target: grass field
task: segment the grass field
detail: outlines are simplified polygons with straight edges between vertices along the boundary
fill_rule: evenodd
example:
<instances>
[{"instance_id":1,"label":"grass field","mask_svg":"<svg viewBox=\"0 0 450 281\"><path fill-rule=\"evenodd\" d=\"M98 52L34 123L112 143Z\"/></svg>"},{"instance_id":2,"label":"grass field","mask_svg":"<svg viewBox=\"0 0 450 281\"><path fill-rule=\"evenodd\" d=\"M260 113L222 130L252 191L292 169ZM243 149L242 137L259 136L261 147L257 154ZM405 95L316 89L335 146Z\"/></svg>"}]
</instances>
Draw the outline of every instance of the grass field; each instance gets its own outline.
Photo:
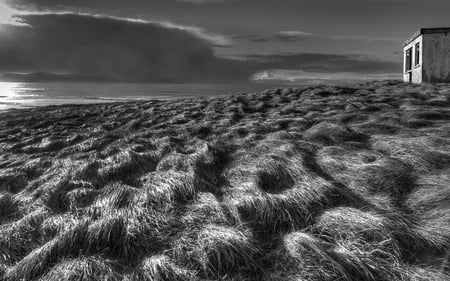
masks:
<instances>
[{"instance_id":1,"label":"grass field","mask_svg":"<svg viewBox=\"0 0 450 281\"><path fill-rule=\"evenodd\" d=\"M320 86L297 89L275 89L262 92L219 97L147 101L98 105L59 106L0 112L0 280L10 281L29 280L257 280L291 281L316 280L430 281L450 280L450 85L412 85L389 81L350 86Z\"/></svg>"}]
</instances>

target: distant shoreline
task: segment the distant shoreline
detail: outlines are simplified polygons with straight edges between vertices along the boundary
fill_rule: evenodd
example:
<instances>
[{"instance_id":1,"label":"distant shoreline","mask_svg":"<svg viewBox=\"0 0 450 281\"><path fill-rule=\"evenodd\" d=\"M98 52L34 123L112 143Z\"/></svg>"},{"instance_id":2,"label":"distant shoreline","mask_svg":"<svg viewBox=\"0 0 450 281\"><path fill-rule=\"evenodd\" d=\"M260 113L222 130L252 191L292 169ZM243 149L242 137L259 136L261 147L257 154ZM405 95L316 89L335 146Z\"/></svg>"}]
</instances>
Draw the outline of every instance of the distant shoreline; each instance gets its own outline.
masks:
<instances>
[{"instance_id":1,"label":"distant shoreline","mask_svg":"<svg viewBox=\"0 0 450 281\"><path fill-rule=\"evenodd\" d=\"M371 82L361 81L354 82L346 81L319 81L322 83L302 83L280 84L273 82L263 82L228 84L175 84L153 83L137 83L73 82L65 81L67 82L0 82L0 110L6 110L10 108L28 108L40 106L71 104L91 104L133 101L155 99L171 99L187 97L207 96L212 97L222 95L233 95L245 93L259 92L267 89L308 87L341 85L342 86L351 86Z\"/></svg>"}]
</instances>

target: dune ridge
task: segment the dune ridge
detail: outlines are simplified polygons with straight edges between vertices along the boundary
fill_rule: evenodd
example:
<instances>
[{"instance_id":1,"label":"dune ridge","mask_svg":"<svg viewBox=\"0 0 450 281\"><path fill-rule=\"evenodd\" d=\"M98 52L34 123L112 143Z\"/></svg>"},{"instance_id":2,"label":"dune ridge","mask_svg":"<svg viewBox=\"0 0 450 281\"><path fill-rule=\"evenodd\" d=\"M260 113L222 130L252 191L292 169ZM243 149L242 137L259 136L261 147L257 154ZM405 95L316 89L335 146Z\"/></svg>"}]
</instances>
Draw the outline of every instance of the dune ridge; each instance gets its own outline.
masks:
<instances>
[{"instance_id":1,"label":"dune ridge","mask_svg":"<svg viewBox=\"0 0 450 281\"><path fill-rule=\"evenodd\" d=\"M299 280L400 280L423 281L450 280L450 85L410 85L395 81L382 81L349 86L323 86L271 89L267 91L229 96L188 98L168 101L158 100L103 104L55 106L0 112L0 280Z\"/></svg>"}]
</instances>

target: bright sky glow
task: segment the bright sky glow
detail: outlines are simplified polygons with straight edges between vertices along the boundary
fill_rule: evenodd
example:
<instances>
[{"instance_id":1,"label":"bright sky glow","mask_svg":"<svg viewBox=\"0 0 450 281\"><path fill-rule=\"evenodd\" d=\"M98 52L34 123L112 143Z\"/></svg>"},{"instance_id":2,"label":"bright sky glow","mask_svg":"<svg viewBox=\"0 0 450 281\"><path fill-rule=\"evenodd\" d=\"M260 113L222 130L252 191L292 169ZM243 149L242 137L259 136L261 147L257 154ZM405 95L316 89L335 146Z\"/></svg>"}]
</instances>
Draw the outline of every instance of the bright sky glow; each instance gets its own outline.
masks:
<instances>
[{"instance_id":1,"label":"bright sky glow","mask_svg":"<svg viewBox=\"0 0 450 281\"><path fill-rule=\"evenodd\" d=\"M0 99L5 97L8 98L12 98L16 96L16 90L18 83L4 82L0 82Z\"/></svg>"},{"instance_id":2,"label":"bright sky glow","mask_svg":"<svg viewBox=\"0 0 450 281\"><path fill-rule=\"evenodd\" d=\"M16 11L5 4L1 2L0 3L0 24L7 24L12 22L12 15L16 13Z\"/></svg>"}]
</instances>

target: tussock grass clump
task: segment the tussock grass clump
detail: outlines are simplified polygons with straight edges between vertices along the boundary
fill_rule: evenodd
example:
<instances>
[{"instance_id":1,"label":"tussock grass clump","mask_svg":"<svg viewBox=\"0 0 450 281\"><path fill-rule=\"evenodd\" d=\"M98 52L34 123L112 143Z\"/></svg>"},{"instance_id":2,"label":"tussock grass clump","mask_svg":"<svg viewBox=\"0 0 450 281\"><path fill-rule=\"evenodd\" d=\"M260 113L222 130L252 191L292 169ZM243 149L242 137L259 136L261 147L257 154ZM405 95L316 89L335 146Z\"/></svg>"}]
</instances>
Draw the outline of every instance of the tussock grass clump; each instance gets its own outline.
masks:
<instances>
[{"instance_id":1,"label":"tussock grass clump","mask_svg":"<svg viewBox=\"0 0 450 281\"><path fill-rule=\"evenodd\" d=\"M47 169L51 167L53 162L51 158L44 157L40 157L35 159L30 159L22 166L18 169L29 179L34 179L41 176Z\"/></svg>"},{"instance_id":2,"label":"tussock grass clump","mask_svg":"<svg viewBox=\"0 0 450 281\"><path fill-rule=\"evenodd\" d=\"M450 207L449 203L450 197L450 175L448 170L444 173L426 176L419 178L417 187L406 200L405 204L413 213L418 220L416 230L419 233L426 239L433 243L435 246L432 250L438 253L450 249L450 234L448 230L450 229Z\"/></svg>"},{"instance_id":3,"label":"tussock grass clump","mask_svg":"<svg viewBox=\"0 0 450 281\"><path fill-rule=\"evenodd\" d=\"M0 228L0 263L3 263L7 265L12 265L17 262L41 244L42 235L40 231L40 227L44 219L48 216L48 212L42 209L38 209L17 221L2 225Z\"/></svg>"},{"instance_id":4,"label":"tussock grass clump","mask_svg":"<svg viewBox=\"0 0 450 281\"><path fill-rule=\"evenodd\" d=\"M238 215L243 220L254 226L260 231L269 233L283 230L296 229L304 227L309 224L316 214L320 213L324 209L345 204L353 204L354 198L352 194L329 183L322 180L317 180L311 182L299 183L293 188L277 194L254 194L237 193L226 197L226 204L230 206Z\"/></svg>"},{"instance_id":5,"label":"tussock grass clump","mask_svg":"<svg viewBox=\"0 0 450 281\"><path fill-rule=\"evenodd\" d=\"M333 178L340 181L345 184L353 191L362 196L369 196L384 193L398 199L402 198L416 186L414 184L416 175L409 165L398 159L384 156L379 153L363 150L357 152L348 150L340 147L326 147L319 151L316 159L321 169Z\"/></svg>"},{"instance_id":6,"label":"tussock grass clump","mask_svg":"<svg viewBox=\"0 0 450 281\"><path fill-rule=\"evenodd\" d=\"M387 281L392 280L405 280L407 276L404 265L396 254L386 250L386 244L390 244L389 242L385 243L384 241L378 242L368 242L361 240L346 240L342 241L338 241L336 246L330 254L346 271L352 280L369 280L374 281L383 280Z\"/></svg>"},{"instance_id":7,"label":"tussock grass clump","mask_svg":"<svg viewBox=\"0 0 450 281\"><path fill-rule=\"evenodd\" d=\"M176 224L171 213L165 210L153 210L144 206L137 206L130 210L125 209L113 210L108 210L101 213L98 219L89 224L86 235L87 242L83 248L94 254L99 253L105 253L113 257L122 259L125 262L131 262L143 255L150 254L161 250L169 241L175 230L170 227Z\"/></svg>"},{"instance_id":8,"label":"tussock grass clump","mask_svg":"<svg viewBox=\"0 0 450 281\"><path fill-rule=\"evenodd\" d=\"M288 164L286 160L280 157L272 156L269 161L265 161L258 163L257 168L258 170L256 174L255 183L257 187L266 192L271 193L278 193L290 188L294 185L295 181L289 170L287 168Z\"/></svg>"},{"instance_id":9,"label":"tussock grass clump","mask_svg":"<svg viewBox=\"0 0 450 281\"><path fill-rule=\"evenodd\" d=\"M411 119L438 120L442 120L442 121L446 120L450 120L450 111L447 109L443 109L433 108L433 110L429 110L429 109L424 108L420 110L412 110L406 114L405 118L407 119Z\"/></svg>"},{"instance_id":10,"label":"tussock grass clump","mask_svg":"<svg viewBox=\"0 0 450 281\"><path fill-rule=\"evenodd\" d=\"M77 188L68 192L67 192L66 196L69 203L69 209L72 210L79 208L83 208L87 207L93 203L95 199L100 193L100 191L92 188Z\"/></svg>"},{"instance_id":11,"label":"tussock grass clump","mask_svg":"<svg viewBox=\"0 0 450 281\"><path fill-rule=\"evenodd\" d=\"M11 275L22 275L24 279L32 278L29 276L35 274L41 275L48 267L50 267L58 261L66 256L78 256L80 252L85 251L87 245L93 241L86 240L90 222L87 218L83 220L76 220L73 225L68 225L67 230L63 230L51 240L41 246L21 260L11 271ZM106 228L104 231L108 231Z\"/></svg>"},{"instance_id":12,"label":"tussock grass clump","mask_svg":"<svg viewBox=\"0 0 450 281\"><path fill-rule=\"evenodd\" d=\"M42 139L41 143L34 148L40 152L53 152L58 151L65 147L67 145L64 140L56 138L55 139L51 138L46 138Z\"/></svg>"},{"instance_id":13,"label":"tussock grass clump","mask_svg":"<svg viewBox=\"0 0 450 281\"><path fill-rule=\"evenodd\" d=\"M98 171L100 167L100 161L97 159L93 160L90 160L85 162L79 163L77 169L72 174L72 178L76 180L87 182L91 183L95 188L101 188L105 184L101 178L99 176Z\"/></svg>"},{"instance_id":14,"label":"tussock grass clump","mask_svg":"<svg viewBox=\"0 0 450 281\"><path fill-rule=\"evenodd\" d=\"M215 194L220 194L220 187L225 180L222 174L225 166L228 164L231 152L236 148L232 145L225 144L223 141L213 141L215 142L206 143L205 149L200 149L198 156L194 158L192 170L193 173L198 180L202 190L211 192Z\"/></svg>"},{"instance_id":15,"label":"tussock grass clump","mask_svg":"<svg viewBox=\"0 0 450 281\"><path fill-rule=\"evenodd\" d=\"M57 235L75 227L80 221L80 218L71 213L66 213L62 214L59 214L51 216L47 218L42 222L41 227L42 234L47 238L52 239Z\"/></svg>"},{"instance_id":16,"label":"tussock grass clump","mask_svg":"<svg viewBox=\"0 0 450 281\"><path fill-rule=\"evenodd\" d=\"M106 210L104 213L98 214L96 220L88 219L80 219L74 222L73 226L68 226L66 230L62 230L51 240L35 250L22 259L9 270L7 274L7 280L28 280L36 278L40 276L57 263L67 257L77 257L81 255L94 255L101 254L111 258L118 259L125 264L133 261L141 255L152 253L161 249L161 242L163 234L159 233L158 226L162 229L161 222L149 213L136 214L129 211L120 211Z\"/></svg>"},{"instance_id":17,"label":"tussock grass clump","mask_svg":"<svg viewBox=\"0 0 450 281\"><path fill-rule=\"evenodd\" d=\"M391 234L394 228L394 222L391 222L383 216L353 208L347 207L341 207L337 208L334 208L327 211L319 217L313 227L315 233L319 234L324 237L328 237L334 240L346 239L355 237L356 238L368 241L382 241L387 239L391 239L391 249L393 252L397 252L398 248L395 242L391 238Z\"/></svg>"},{"instance_id":18,"label":"tussock grass clump","mask_svg":"<svg viewBox=\"0 0 450 281\"><path fill-rule=\"evenodd\" d=\"M152 256L143 260L140 265L136 268L129 279L133 281L175 281L191 281L198 280L196 277L196 272L192 270L186 269L177 265L171 261L169 257L164 255L155 255L157 256Z\"/></svg>"},{"instance_id":19,"label":"tussock grass clump","mask_svg":"<svg viewBox=\"0 0 450 281\"><path fill-rule=\"evenodd\" d=\"M382 155L375 153L371 151L363 150L353 151L342 147L334 146L328 146L330 147L325 147L319 150L316 156L317 163L321 166L324 171L328 173L332 176L336 176L341 173L343 173L347 170L353 167L358 167L363 165L372 163L380 159Z\"/></svg>"},{"instance_id":20,"label":"tussock grass clump","mask_svg":"<svg viewBox=\"0 0 450 281\"><path fill-rule=\"evenodd\" d=\"M63 260L52 268L38 280L45 281L70 281L74 280L93 281L98 281L102 280L107 281L119 281L123 279L117 272L111 262L99 257L92 256L90 257L79 257L79 258Z\"/></svg>"},{"instance_id":21,"label":"tussock grass clump","mask_svg":"<svg viewBox=\"0 0 450 281\"><path fill-rule=\"evenodd\" d=\"M258 193L262 192L277 193L290 188L297 182L309 181L316 177L309 167L314 151L318 148L314 145L303 141L285 140L274 140L269 138L261 141L258 146L235 151L232 156L235 160L229 163L223 173L227 183L234 189L242 189L243 183L253 185L254 191Z\"/></svg>"},{"instance_id":22,"label":"tussock grass clump","mask_svg":"<svg viewBox=\"0 0 450 281\"><path fill-rule=\"evenodd\" d=\"M174 170L180 171L187 172L192 164L192 155L187 155L180 153L176 152L172 152L160 160L156 168L156 171L161 171L161 172L165 171Z\"/></svg>"},{"instance_id":23,"label":"tussock grass clump","mask_svg":"<svg viewBox=\"0 0 450 281\"><path fill-rule=\"evenodd\" d=\"M362 280L397 280L404 277L404 267L403 269L401 246L396 236L396 232L402 232L406 229L398 229L397 222L388 220L382 216L365 212L351 208L337 208L326 212L321 216L313 227L313 231L325 239L335 244L332 254L333 258L345 268L349 274ZM406 233L404 238L414 239L415 237L406 237ZM420 242L417 238L415 242Z\"/></svg>"},{"instance_id":24,"label":"tussock grass clump","mask_svg":"<svg viewBox=\"0 0 450 281\"><path fill-rule=\"evenodd\" d=\"M365 133L371 135L378 134L384 134L388 135L397 133L402 130L401 121L400 117L390 114L380 115L371 117L370 119L363 123L355 125L357 129Z\"/></svg>"},{"instance_id":25,"label":"tussock grass clump","mask_svg":"<svg viewBox=\"0 0 450 281\"><path fill-rule=\"evenodd\" d=\"M332 114L334 120L329 120L332 121L336 121L341 124L348 124L354 122L362 122L366 121L368 117L366 115L362 114L351 113L354 109L352 105L349 105L345 108L347 108L349 112L336 114L337 115Z\"/></svg>"},{"instance_id":26,"label":"tussock grass clump","mask_svg":"<svg viewBox=\"0 0 450 281\"><path fill-rule=\"evenodd\" d=\"M375 137L372 143L374 149L382 152L394 157L397 157L410 164L419 172L426 172L435 169L441 169L450 166L450 154L447 152L450 145L447 140L434 139L430 137L416 137L418 138L410 137L409 138L403 137L384 137Z\"/></svg>"},{"instance_id":27,"label":"tussock grass clump","mask_svg":"<svg viewBox=\"0 0 450 281\"><path fill-rule=\"evenodd\" d=\"M113 183L104 187L101 191L101 193L98 198L93 205L96 207L111 209L129 208L133 208L139 199L143 199L144 202L146 198L142 198L146 194L139 189L134 187L123 184L117 183Z\"/></svg>"},{"instance_id":28,"label":"tussock grass clump","mask_svg":"<svg viewBox=\"0 0 450 281\"><path fill-rule=\"evenodd\" d=\"M58 260L58 246L57 241L58 240L54 239L42 246L34 250L11 268L7 272L5 275L5 280L11 281L30 280L37 278L42 275L45 271L53 266Z\"/></svg>"},{"instance_id":29,"label":"tussock grass clump","mask_svg":"<svg viewBox=\"0 0 450 281\"><path fill-rule=\"evenodd\" d=\"M439 107L446 107L450 106L450 100L447 96L447 98L443 97L437 97L439 98L434 98L430 99L424 103L425 105Z\"/></svg>"},{"instance_id":30,"label":"tussock grass clump","mask_svg":"<svg viewBox=\"0 0 450 281\"><path fill-rule=\"evenodd\" d=\"M198 138L203 139L205 138L213 132L214 130L212 126L208 124L202 124L200 125L196 125L191 129L193 130L195 135L197 135Z\"/></svg>"},{"instance_id":31,"label":"tussock grass clump","mask_svg":"<svg viewBox=\"0 0 450 281\"><path fill-rule=\"evenodd\" d=\"M256 273L259 269L257 258L260 252L252 235L249 231L226 227L213 225L208 225L198 233L198 237L192 250L192 256L198 263L201 267L205 275L211 277L218 276L223 276L233 272L241 271Z\"/></svg>"},{"instance_id":32,"label":"tussock grass clump","mask_svg":"<svg viewBox=\"0 0 450 281\"><path fill-rule=\"evenodd\" d=\"M294 131L293 132L283 131L278 131L280 132L273 133L266 135L265 139L269 141L289 140L296 141L300 139L301 139L301 134Z\"/></svg>"},{"instance_id":33,"label":"tussock grass clump","mask_svg":"<svg viewBox=\"0 0 450 281\"><path fill-rule=\"evenodd\" d=\"M362 211L358 209L346 207L342 207L329 210L322 214L313 227L314 232L324 237L335 241L344 240L360 240L366 243L382 243L376 247L406 260L415 259L420 256L420 251L435 249L437 246L433 240L426 237L416 230L415 225L415 221L398 210L368 211Z\"/></svg>"},{"instance_id":34,"label":"tussock grass clump","mask_svg":"<svg viewBox=\"0 0 450 281\"><path fill-rule=\"evenodd\" d=\"M129 245L129 239L126 222L122 217L114 217L106 217L94 222L88 227L86 235L86 251L92 253L97 253L106 252L114 256L118 256L129 257L133 255L133 246Z\"/></svg>"},{"instance_id":35,"label":"tussock grass clump","mask_svg":"<svg viewBox=\"0 0 450 281\"><path fill-rule=\"evenodd\" d=\"M114 180L119 180L127 184L135 186L139 184L136 179L137 175L143 174L143 173L155 170L156 166L156 159L153 159L154 155L152 154L142 154L131 151L124 151L126 152L121 152L105 159L102 164L98 171L98 176L105 182L110 182Z\"/></svg>"},{"instance_id":36,"label":"tussock grass clump","mask_svg":"<svg viewBox=\"0 0 450 281\"><path fill-rule=\"evenodd\" d=\"M326 145L331 145L342 144L346 142L351 141L361 142L367 139L367 136L361 133L356 132L349 128L345 126L331 123L327 122L322 122L313 126L305 132L304 137L306 140L316 142L322 143Z\"/></svg>"},{"instance_id":37,"label":"tussock grass clump","mask_svg":"<svg viewBox=\"0 0 450 281\"><path fill-rule=\"evenodd\" d=\"M74 161L70 159L57 159L53 161L53 165L49 168L45 174L37 180L33 181L33 185L28 185L25 192L29 194L34 198L38 198L44 202L49 208L57 212L65 212L68 208L68 202L65 194L76 187L70 180L72 176L77 170L78 165L80 165L82 161Z\"/></svg>"},{"instance_id":38,"label":"tussock grass clump","mask_svg":"<svg viewBox=\"0 0 450 281\"><path fill-rule=\"evenodd\" d=\"M3 277L7 269L6 265L5 265L2 263L0 263L0 278L4 278Z\"/></svg>"},{"instance_id":39,"label":"tussock grass clump","mask_svg":"<svg viewBox=\"0 0 450 281\"><path fill-rule=\"evenodd\" d=\"M157 171L160 172L175 170L186 173L194 178L198 188L207 191L216 192L216 185L219 185L221 180L222 167L228 162L228 155L233 148L220 142L215 142L209 143L203 142L202 144L196 147L195 153L191 153L187 155L179 153L171 153L160 161L157 167Z\"/></svg>"},{"instance_id":40,"label":"tussock grass clump","mask_svg":"<svg viewBox=\"0 0 450 281\"><path fill-rule=\"evenodd\" d=\"M102 147L103 145L101 140L92 136L86 135L85 135L83 140L71 146L69 146L59 151L61 155L77 153L82 152L88 152L96 149L97 148Z\"/></svg>"},{"instance_id":41,"label":"tussock grass clump","mask_svg":"<svg viewBox=\"0 0 450 281\"><path fill-rule=\"evenodd\" d=\"M9 219L13 217L19 213L19 201L15 200L12 194L4 192L0 192L0 224Z\"/></svg>"},{"instance_id":42,"label":"tussock grass clump","mask_svg":"<svg viewBox=\"0 0 450 281\"><path fill-rule=\"evenodd\" d=\"M419 177L416 184L417 186L415 190L411 193L406 202L406 203L411 209L417 213L422 213L435 210L441 208L450 207L450 170L447 170L440 174L428 175Z\"/></svg>"},{"instance_id":43,"label":"tussock grass clump","mask_svg":"<svg viewBox=\"0 0 450 281\"><path fill-rule=\"evenodd\" d=\"M334 260L332 255L330 255L332 245L309 234L301 232L294 232L284 236L281 245L271 254L270 259L274 267L270 269L267 280L317 280L352 280L346 271L344 267Z\"/></svg>"},{"instance_id":44,"label":"tussock grass clump","mask_svg":"<svg viewBox=\"0 0 450 281\"><path fill-rule=\"evenodd\" d=\"M408 269L408 280L413 281L445 281L450 280L450 277L449 272L441 272L443 271L438 269L432 268L425 268L410 266Z\"/></svg>"},{"instance_id":45,"label":"tussock grass clump","mask_svg":"<svg viewBox=\"0 0 450 281\"><path fill-rule=\"evenodd\" d=\"M27 185L28 180L27 179L25 174L21 173L8 172L6 173L0 173L0 191L5 191L13 193L17 193L24 189Z\"/></svg>"},{"instance_id":46,"label":"tussock grass clump","mask_svg":"<svg viewBox=\"0 0 450 281\"><path fill-rule=\"evenodd\" d=\"M35 246L33 251L27 255L7 271L5 275L5 280L17 281L22 280L32 280L38 277L44 273L44 271L50 267L57 262L58 249L56 242L57 240L54 239L40 247Z\"/></svg>"},{"instance_id":47,"label":"tussock grass clump","mask_svg":"<svg viewBox=\"0 0 450 281\"><path fill-rule=\"evenodd\" d=\"M69 210L70 204L67 194L73 187L68 181L67 179L59 179L61 180L56 179L55 184L52 188L45 188L42 195L40 196L43 201L48 208L55 212L59 213L63 213Z\"/></svg>"},{"instance_id":48,"label":"tussock grass clump","mask_svg":"<svg viewBox=\"0 0 450 281\"><path fill-rule=\"evenodd\" d=\"M415 174L411 171L411 167L401 161L391 158L383 158L373 163L364 165L356 169L356 174L362 175L357 179L358 183L368 187L369 191L374 192L383 192L398 197L410 192L415 187Z\"/></svg>"},{"instance_id":49,"label":"tussock grass clump","mask_svg":"<svg viewBox=\"0 0 450 281\"><path fill-rule=\"evenodd\" d=\"M184 226L196 228L200 228L204 225L213 223L218 224L228 224L233 225L238 223L238 219L234 217L231 211L227 205L219 202L218 198L211 193L199 193L196 200L192 204L188 206L184 214L181 218L181 224Z\"/></svg>"},{"instance_id":50,"label":"tussock grass clump","mask_svg":"<svg viewBox=\"0 0 450 281\"><path fill-rule=\"evenodd\" d=\"M193 175L185 172L169 171L167 172L160 172L150 173L144 176L141 180L143 183L143 187L147 193L148 199L156 204L171 204L187 202L193 199L197 193L198 179Z\"/></svg>"}]
</instances>

